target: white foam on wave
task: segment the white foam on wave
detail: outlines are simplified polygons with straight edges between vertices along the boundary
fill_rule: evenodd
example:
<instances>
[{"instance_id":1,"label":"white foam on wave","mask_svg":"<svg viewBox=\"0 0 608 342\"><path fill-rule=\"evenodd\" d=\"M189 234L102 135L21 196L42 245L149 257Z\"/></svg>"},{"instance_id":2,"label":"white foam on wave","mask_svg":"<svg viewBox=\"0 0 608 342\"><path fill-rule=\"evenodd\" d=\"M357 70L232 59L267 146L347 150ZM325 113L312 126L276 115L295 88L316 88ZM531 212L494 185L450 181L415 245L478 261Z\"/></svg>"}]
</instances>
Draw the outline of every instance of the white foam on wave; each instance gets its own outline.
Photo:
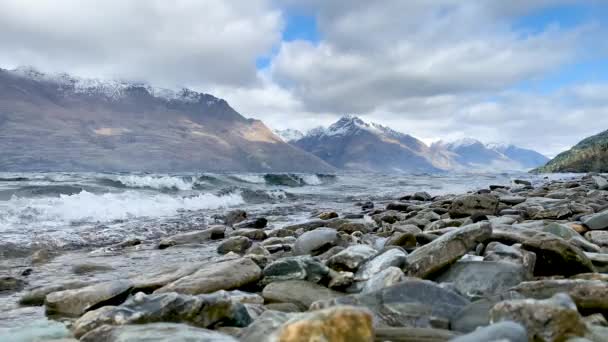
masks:
<instances>
[{"instance_id":1,"label":"white foam on wave","mask_svg":"<svg viewBox=\"0 0 608 342\"><path fill-rule=\"evenodd\" d=\"M266 182L263 176L261 175L255 175L239 174L237 175L233 175L233 177L240 180L248 183L259 184L263 184Z\"/></svg>"},{"instance_id":2,"label":"white foam on wave","mask_svg":"<svg viewBox=\"0 0 608 342\"><path fill-rule=\"evenodd\" d=\"M302 180L308 185L322 185L322 182L320 178L316 175L312 174L313 175L302 175Z\"/></svg>"},{"instance_id":3,"label":"white foam on wave","mask_svg":"<svg viewBox=\"0 0 608 342\"><path fill-rule=\"evenodd\" d=\"M137 188L149 188L161 190L166 189L175 189L183 191L192 190L194 183L187 181L180 177L168 176L130 175L119 176L115 179L128 187Z\"/></svg>"},{"instance_id":4,"label":"white foam on wave","mask_svg":"<svg viewBox=\"0 0 608 342\"><path fill-rule=\"evenodd\" d=\"M58 226L80 222L106 222L144 217L167 217L172 216L183 210L190 210L217 209L241 204L245 202L240 194L234 193L221 196L206 193L190 197L182 197L166 194L156 194L152 195L136 191L127 191L120 193L114 193L94 194L86 191L73 195L61 195L57 198L22 198L14 197L3 204L3 213L0 217L0 231L7 227L15 227L19 225Z\"/></svg>"}]
</instances>

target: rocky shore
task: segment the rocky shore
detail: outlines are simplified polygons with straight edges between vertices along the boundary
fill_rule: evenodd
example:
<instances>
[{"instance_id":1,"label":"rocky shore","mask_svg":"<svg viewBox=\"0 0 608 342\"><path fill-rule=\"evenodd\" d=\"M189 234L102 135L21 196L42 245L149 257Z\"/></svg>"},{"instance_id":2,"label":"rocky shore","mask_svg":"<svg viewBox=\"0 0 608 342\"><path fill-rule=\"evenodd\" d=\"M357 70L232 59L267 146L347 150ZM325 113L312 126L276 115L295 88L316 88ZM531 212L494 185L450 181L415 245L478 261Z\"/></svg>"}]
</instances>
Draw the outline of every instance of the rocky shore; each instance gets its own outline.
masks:
<instances>
[{"instance_id":1,"label":"rocky shore","mask_svg":"<svg viewBox=\"0 0 608 342\"><path fill-rule=\"evenodd\" d=\"M516 180L509 186L498 185L465 194L434 197L425 192L409 194L389 202L357 202L349 212L321 212L306 222L275 228L263 217L251 217L239 209L225 213L220 224L203 226L198 230L164 238L146 250L147 241L131 240L103 249L106 259L134 262L154 262L154 268L138 267L139 272L121 272L120 267L90 262L73 265L70 270L50 269L66 273L61 282L45 283L30 280L39 268L47 267L56 256L41 251L30 257L19 273L0 277L0 296L13 296L22 308L42 307L48 318L66 325L66 335L55 341L212 341L276 341L287 342L312 341L458 341L531 341L608 342L608 181L600 175L586 175L572 180L547 182L537 187L526 181ZM194 257L178 258L187 252L191 256L212 249L215 256L204 260ZM107 278L89 276L109 271ZM138 258L122 258L138 251Z\"/></svg>"}]
</instances>

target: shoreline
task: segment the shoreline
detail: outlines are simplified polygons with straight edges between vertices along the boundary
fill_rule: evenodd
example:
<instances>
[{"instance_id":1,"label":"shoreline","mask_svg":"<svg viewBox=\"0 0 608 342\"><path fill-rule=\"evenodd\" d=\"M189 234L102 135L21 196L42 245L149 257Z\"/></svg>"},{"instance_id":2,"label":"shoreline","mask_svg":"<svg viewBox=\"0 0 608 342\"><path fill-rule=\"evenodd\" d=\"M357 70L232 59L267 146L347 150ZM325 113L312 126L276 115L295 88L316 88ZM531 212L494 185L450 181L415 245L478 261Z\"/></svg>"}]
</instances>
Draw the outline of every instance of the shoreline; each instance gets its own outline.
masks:
<instances>
[{"instance_id":1,"label":"shoreline","mask_svg":"<svg viewBox=\"0 0 608 342\"><path fill-rule=\"evenodd\" d=\"M573 180L551 180L535 188L527 181L516 181L510 186L497 185L464 194L432 196L422 191L389 201L353 203L353 211L320 213L314 220L269 230L263 217L248 217L238 210L229 211L222 224L167 237L155 244L133 240L99 249L97 254L80 251L29 257L30 264L19 268L20 275L3 278L0 299L8 310L18 301L28 304L14 310L31 310L33 318L43 319L43 308L55 318L68 323L64 335L74 334L84 340L113 340L131 334L148 324L150 331L164 332L248 341L299 335L333 323L353 329L317 332L326 338L350 338L359 341L371 341L372 336L396 339L423 332L441 341L481 332L493 336L515 331L522 336L585 336L593 342L596 335L608 339L599 315L608 313L608 186L602 190L602 180L585 174ZM534 312L549 320L569 317L558 326L544 326L527 314ZM44 275L65 271L50 283ZM196 307L200 310L194 319L188 312ZM61 329L54 323L50 323L57 335ZM223 308L217 318L217 304Z\"/></svg>"}]
</instances>

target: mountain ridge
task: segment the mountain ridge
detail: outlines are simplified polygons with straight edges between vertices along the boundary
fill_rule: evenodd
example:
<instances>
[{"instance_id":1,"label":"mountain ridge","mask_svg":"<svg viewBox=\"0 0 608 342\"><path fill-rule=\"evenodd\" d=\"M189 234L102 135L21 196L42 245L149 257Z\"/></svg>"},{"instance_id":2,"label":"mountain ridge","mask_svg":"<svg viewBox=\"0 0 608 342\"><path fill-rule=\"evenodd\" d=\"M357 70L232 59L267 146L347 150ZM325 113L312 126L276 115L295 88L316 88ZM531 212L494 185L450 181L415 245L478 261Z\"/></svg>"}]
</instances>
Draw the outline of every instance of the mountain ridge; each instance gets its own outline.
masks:
<instances>
[{"instance_id":1,"label":"mountain ridge","mask_svg":"<svg viewBox=\"0 0 608 342\"><path fill-rule=\"evenodd\" d=\"M608 172L608 129L595 135L585 138L575 145L570 149L559 154L543 166L542 166L531 171L537 173L570 172Z\"/></svg>"}]
</instances>

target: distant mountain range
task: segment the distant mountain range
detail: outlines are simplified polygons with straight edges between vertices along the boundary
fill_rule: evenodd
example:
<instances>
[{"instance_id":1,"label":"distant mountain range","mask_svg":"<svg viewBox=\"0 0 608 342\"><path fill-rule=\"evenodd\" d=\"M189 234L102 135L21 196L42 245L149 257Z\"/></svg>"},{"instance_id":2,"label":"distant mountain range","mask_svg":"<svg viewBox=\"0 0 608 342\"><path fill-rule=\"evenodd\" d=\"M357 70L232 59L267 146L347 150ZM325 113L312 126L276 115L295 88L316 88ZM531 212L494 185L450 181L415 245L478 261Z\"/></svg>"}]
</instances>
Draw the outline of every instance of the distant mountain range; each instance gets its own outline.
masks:
<instances>
[{"instance_id":1,"label":"distant mountain range","mask_svg":"<svg viewBox=\"0 0 608 342\"><path fill-rule=\"evenodd\" d=\"M0 171L222 171L279 172L286 171L309 172L332 172L336 169L317 157L287 143L274 134L261 121L244 118L224 101L213 96L186 89L175 91L156 88L143 84L82 79L65 74L48 75L29 68L13 70L0 70Z\"/></svg>"},{"instance_id":2,"label":"distant mountain range","mask_svg":"<svg viewBox=\"0 0 608 342\"><path fill-rule=\"evenodd\" d=\"M477 140L468 138L453 142L438 142L429 146L412 136L375 123L368 123L355 116L345 116L327 128L320 127L312 130L305 134L291 130L287 134L279 132L291 144L311 153L339 169L374 171L380 172L389 171L418 172L455 171L469 171L528 170L543 164L549 160L540 153L512 145L496 144L484 144Z\"/></svg>"},{"instance_id":3,"label":"distant mountain range","mask_svg":"<svg viewBox=\"0 0 608 342\"><path fill-rule=\"evenodd\" d=\"M541 173L562 172L608 172L608 130L585 139L580 142L569 150L561 153L545 165L532 171Z\"/></svg>"}]
</instances>

